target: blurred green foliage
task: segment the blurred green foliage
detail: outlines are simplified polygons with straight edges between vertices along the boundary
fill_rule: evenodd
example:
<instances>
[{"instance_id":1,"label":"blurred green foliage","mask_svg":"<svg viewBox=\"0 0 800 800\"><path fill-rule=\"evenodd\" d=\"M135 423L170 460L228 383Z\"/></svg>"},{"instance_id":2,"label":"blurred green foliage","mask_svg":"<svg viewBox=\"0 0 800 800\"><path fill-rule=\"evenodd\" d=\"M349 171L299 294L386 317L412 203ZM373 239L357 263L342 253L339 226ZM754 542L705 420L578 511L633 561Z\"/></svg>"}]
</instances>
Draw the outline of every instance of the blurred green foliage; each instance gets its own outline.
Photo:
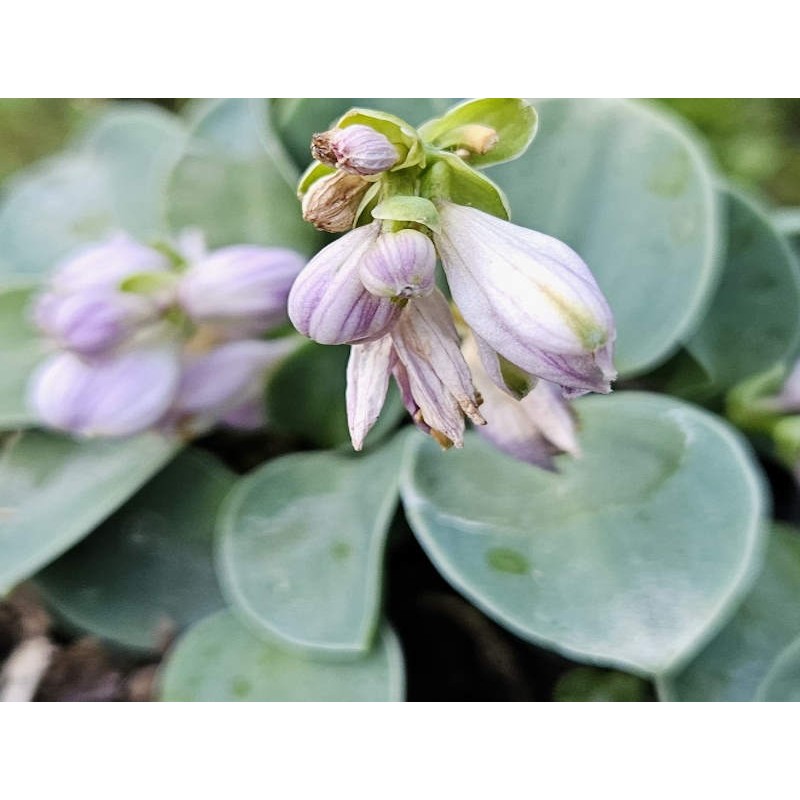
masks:
<instances>
[{"instance_id":1,"label":"blurred green foliage","mask_svg":"<svg viewBox=\"0 0 800 800\"><path fill-rule=\"evenodd\" d=\"M97 107L102 101L96 100L50 99L0 99L0 180L27 164L62 148L74 130L92 109Z\"/></svg>"},{"instance_id":2,"label":"blurred green foliage","mask_svg":"<svg viewBox=\"0 0 800 800\"><path fill-rule=\"evenodd\" d=\"M667 99L660 101L687 119L708 141L712 152L723 172L743 187L760 192L775 205L800 205L800 99L722 98L694 98L689 99Z\"/></svg>"}]
</instances>

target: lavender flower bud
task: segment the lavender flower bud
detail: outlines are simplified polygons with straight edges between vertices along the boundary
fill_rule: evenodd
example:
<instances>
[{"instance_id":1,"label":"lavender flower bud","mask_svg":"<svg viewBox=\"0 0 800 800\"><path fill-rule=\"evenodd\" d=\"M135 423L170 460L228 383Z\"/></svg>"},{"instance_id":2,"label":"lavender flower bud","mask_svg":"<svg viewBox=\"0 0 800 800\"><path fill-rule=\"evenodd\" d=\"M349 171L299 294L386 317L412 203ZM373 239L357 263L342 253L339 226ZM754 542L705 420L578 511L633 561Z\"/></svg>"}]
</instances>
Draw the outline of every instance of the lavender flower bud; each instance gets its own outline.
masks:
<instances>
[{"instance_id":1,"label":"lavender flower bud","mask_svg":"<svg viewBox=\"0 0 800 800\"><path fill-rule=\"evenodd\" d=\"M158 251L140 243L123 233L119 233L102 242L89 245L56 265L50 284L52 289L61 294L77 292L92 288L117 288L126 277L142 272L161 272L169 269L170 265L168 258Z\"/></svg>"},{"instance_id":2,"label":"lavender flower bud","mask_svg":"<svg viewBox=\"0 0 800 800\"><path fill-rule=\"evenodd\" d=\"M34 321L43 332L54 339L62 347L87 357L95 357L111 351L132 335L138 327L157 318L158 310L153 302L145 297L102 288L89 288L83 291L64 295L48 292L38 299L34 309Z\"/></svg>"},{"instance_id":3,"label":"lavender flower bud","mask_svg":"<svg viewBox=\"0 0 800 800\"><path fill-rule=\"evenodd\" d=\"M126 436L141 432L155 425L169 408L177 388L179 373L179 357L173 347L130 351L99 362L88 364L72 353L60 353L45 361L33 374L30 386L30 402L39 419L48 426L84 436Z\"/></svg>"},{"instance_id":4,"label":"lavender flower bud","mask_svg":"<svg viewBox=\"0 0 800 800\"><path fill-rule=\"evenodd\" d=\"M571 394L593 391L607 393L615 376L611 354L616 333L612 314L606 300L587 267L577 254L557 239L514 225L475 209L445 202L438 206L443 229L434 239L454 300L467 323L492 348L525 371L563 386Z\"/></svg>"},{"instance_id":5,"label":"lavender flower bud","mask_svg":"<svg viewBox=\"0 0 800 800\"><path fill-rule=\"evenodd\" d=\"M321 344L359 343L379 338L388 331L400 314L401 304L372 295L364 288L359 275L360 261L378 238L381 223L375 222L351 231L321 250L309 263L295 281L288 298L288 311L290 319L297 330Z\"/></svg>"},{"instance_id":6,"label":"lavender flower bud","mask_svg":"<svg viewBox=\"0 0 800 800\"><path fill-rule=\"evenodd\" d=\"M312 157L319 161L347 172L363 176L379 174L393 167L400 158L396 148L387 137L367 125L355 124L344 128L336 128L323 133L313 134L311 147Z\"/></svg>"},{"instance_id":7,"label":"lavender flower bud","mask_svg":"<svg viewBox=\"0 0 800 800\"><path fill-rule=\"evenodd\" d=\"M354 226L359 206L370 184L361 177L343 172L338 172L322 177L313 183L302 199L302 211L303 219L309 222L319 229L334 233L349 231Z\"/></svg>"},{"instance_id":8,"label":"lavender flower bud","mask_svg":"<svg viewBox=\"0 0 800 800\"><path fill-rule=\"evenodd\" d=\"M428 236L414 229L404 229L396 232L384 233L379 236L375 244L364 256L360 263L359 272L362 283L369 292L377 296L391 298L409 298L427 295L433 290L435 283L436 252L432 243Z\"/></svg>"},{"instance_id":9,"label":"lavender flower bud","mask_svg":"<svg viewBox=\"0 0 800 800\"><path fill-rule=\"evenodd\" d=\"M201 355L188 358L185 362L171 416L180 424L181 428L195 434L206 430L226 416L235 423L256 422L262 418L253 414L253 404L261 402L267 372L297 346L297 340L279 339L273 341L247 340L229 342Z\"/></svg>"},{"instance_id":10,"label":"lavender flower bud","mask_svg":"<svg viewBox=\"0 0 800 800\"><path fill-rule=\"evenodd\" d=\"M193 266L182 276L178 289L179 303L195 322L233 325L239 332L251 334L261 333L286 321L286 303L292 283L305 265L305 258L290 249L241 245L227 247L215 251Z\"/></svg>"}]
</instances>

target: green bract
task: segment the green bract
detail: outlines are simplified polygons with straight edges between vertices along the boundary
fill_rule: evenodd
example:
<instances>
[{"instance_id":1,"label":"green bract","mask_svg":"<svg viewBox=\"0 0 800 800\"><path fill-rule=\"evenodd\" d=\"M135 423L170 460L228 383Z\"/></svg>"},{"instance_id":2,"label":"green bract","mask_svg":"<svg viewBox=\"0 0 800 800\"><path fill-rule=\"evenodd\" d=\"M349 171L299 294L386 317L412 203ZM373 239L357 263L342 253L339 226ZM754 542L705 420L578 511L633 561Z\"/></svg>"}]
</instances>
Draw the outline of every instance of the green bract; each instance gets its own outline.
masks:
<instances>
[{"instance_id":1,"label":"green bract","mask_svg":"<svg viewBox=\"0 0 800 800\"><path fill-rule=\"evenodd\" d=\"M390 220L406 222L414 222L424 225L430 229L438 232L441 226L438 213L433 203L425 198L421 197L398 195L393 195L377 205L371 212L373 217L380 220Z\"/></svg>"},{"instance_id":2,"label":"green bract","mask_svg":"<svg viewBox=\"0 0 800 800\"><path fill-rule=\"evenodd\" d=\"M465 148L471 151L470 142L482 133L476 126L493 131L498 140L485 152L472 152L463 157L472 165L482 167L511 160L524 153L536 134L537 124L536 110L526 101L521 99L506 99L489 98L465 102L451 109L442 117L430 121L419 127L420 136L427 142L439 148Z\"/></svg>"}]
</instances>

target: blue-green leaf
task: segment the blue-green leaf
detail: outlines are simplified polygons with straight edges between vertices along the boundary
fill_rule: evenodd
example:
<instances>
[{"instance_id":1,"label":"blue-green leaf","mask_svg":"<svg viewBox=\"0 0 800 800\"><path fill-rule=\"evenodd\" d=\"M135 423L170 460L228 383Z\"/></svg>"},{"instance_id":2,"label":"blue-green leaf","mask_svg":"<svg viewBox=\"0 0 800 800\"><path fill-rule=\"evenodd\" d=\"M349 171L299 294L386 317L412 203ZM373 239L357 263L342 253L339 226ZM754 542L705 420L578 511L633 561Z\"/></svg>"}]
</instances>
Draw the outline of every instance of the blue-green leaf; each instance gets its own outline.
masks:
<instances>
[{"instance_id":1,"label":"blue-green leaf","mask_svg":"<svg viewBox=\"0 0 800 800\"><path fill-rule=\"evenodd\" d=\"M202 702L259 701L313 701L318 702L401 701L404 693L404 669L400 646L391 630L386 626L373 649L361 659L339 663L311 661L283 651L267 639L261 638L240 622L229 612L221 612L196 624L177 643L162 667L160 699L164 701Z\"/></svg>"},{"instance_id":2,"label":"blue-green leaf","mask_svg":"<svg viewBox=\"0 0 800 800\"><path fill-rule=\"evenodd\" d=\"M224 606L214 573L212 544L217 510L234 482L234 475L211 456L199 450L185 450L89 536L36 576L36 583L59 614L77 628L126 647L156 650L170 634Z\"/></svg>"},{"instance_id":3,"label":"blue-green leaf","mask_svg":"<svg viewBox=\"0 0 800 800\"><path fill-rule=\"evenodd\" d=\"M797 639L783 651L777 658L758 689L755 700L765 702L800 702L800 639Z\"/></svg>"},{"instance_id":4,"label":"blue-green leaf","mask_svg":"<svg viewBox=\"0 0 800 800\"><path fill-rule=\"evenodd\" d=\"M659 693L662 700L737 702L754 700L759 685L783 648L800 635L800 536L797 531L785 526L775 526L770 534L764 567L753 588L730 621L685 669L659 679Z\"/></svg>"},{"instance_id":5,"label":"blue-green leaf","mask_svg":"<svg viewBox=\"0 0 800 800\"><path fill-rule=\"evenodd\" d=\"M720 235L716 197L709 163L693 138L668 114L636 102L597 99L565 100L547 99L532 102L540 117L537 137L525 155L508 164L488 170L509 198L513 222L563 239L583 257L609 299L618 327L616 365L623 376L644 372L666 359L699 321L716 281Z\"/></svg>"},{"instance_id":6,"label":"blue-green leaf","mask_svg":"<svg viewBox=\"0 0 800 800\"><path fill-rule=\"evenodd\" d=\"M32 288L24 287L0 289L0 384L0 430L26 426L32 423L34 418L26 400L29 377L37 363L43 356L43 345L37 332L30 322Z\"/></svg>"},{"instance_id":7,"label":"blue-green leaf","mask_svg":"<svg viewBox=\"0 0 800 800\"><path fill-rule=\"evenodd\" d=\"M403 435L368 456L349 456L328 452L290 455L271 461L239 482L226 503L220 521L219 575L230 602L254 623L288 646L320 653L363 653L369 649L379 614L381 598L381 578L385 541L396 504Z\"/></svg>"},{"instance_id":8,"label":"blue-green leaf","mask_svg":"<svg viewBox=\"0 0 800 800\"><path fill-rule=\"evenodd\" d=\"M172 457L176 450L176 444L154 433L120 441L108 440L81 441L36 431L30 431L23 434L9 434L0 443L0 591L8 590L16 583L32 575L86 535L133 494Z\"/></svg>"},{"instance_id":9,"label":"blue-green leaf","mask_svg":"<svg viewBox=\"0 0 800 800\"><path fill-rule=\"evenodd\" d=\"M727 253L720 283L699 328L685 344L686 350L702 368L714 392L719 393L769 366L785 359L796 349L800 335L800 266L787 243L770 222L765 212L741 194L723 187L719 192L727 215Z\"/></svg>"},{"instance_id":10,"label":"blue-green leaf","mask_svg":"<svg viewBox=\"0 0 800 800\"><path fill-rule=\"evenodd\" d=\"M438 569L455 587L498 622L524 638L577 659L614 666L644 675L659 674L687 660L719 629L749 587L761 556L764 497L759 475L749 453L734 430L704 411L664 396L627 392L607 397L590 397L576 404L581 422L582 459L560 458L558 475L509 459L472 435L462 451L443 453L433 444L422 441L410 452L401 482L402 498L411 527Z\"/></svg>"}]
</instances>

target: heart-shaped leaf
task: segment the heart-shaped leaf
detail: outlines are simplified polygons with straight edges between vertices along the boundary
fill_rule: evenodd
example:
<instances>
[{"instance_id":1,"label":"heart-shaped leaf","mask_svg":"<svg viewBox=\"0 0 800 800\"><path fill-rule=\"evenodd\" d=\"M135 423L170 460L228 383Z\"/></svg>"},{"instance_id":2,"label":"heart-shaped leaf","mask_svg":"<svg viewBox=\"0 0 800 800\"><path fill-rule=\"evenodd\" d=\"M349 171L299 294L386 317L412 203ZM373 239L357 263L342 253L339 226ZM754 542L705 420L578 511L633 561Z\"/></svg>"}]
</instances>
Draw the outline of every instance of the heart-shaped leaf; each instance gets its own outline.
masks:
<instances>
[{"instance_id":1,"label":"heart-shaped leaf","mask_svg":"<svg viewBox=\"0 0 800 800\"><path fill-rule=\"evenodd\" d=\"M415 535L445 578L494 619L522 637L575 658L620 667L645 675L661 673L689 658L719 628L748 587L761 555L763 500L759 476L738 435L715 416L664 396L628 392L608 397L591 397L576 404L582 423L582 459L559 458L560 474L548 473L506 457L472 435L462 451L443 454L434 444L422 441L410 452L401 481L402 500Z\"/></svg>"},{"instance_id":2,"label":"heart-shaped leaf","mask_svg":"<svg viewBox=\"0 0 800 800\"><path fill-rule=\"evenodd\" d=\"M163 643L165 637L225 606L214 573L212 544L218 507L234 483L234 475L214 458L200 450L185 450L89 536L36 576L37 584L60 615L76 627L126 647L155 650Z\"/></svg>"},{"instance_id":3,"label":"heart-shaped leaf","mask_svg":"<svg viewBox=\"0 0 800 800\"><path fill-rule=\"evenodd\" d=\"M532 102L540 118L536 140L521 158L488 171L509 198L513 222L563 239L583 257L609 299L618 329L616 366L624 376L642 372L667 358L698 322L717 279L719 228L716 196L709 164L692 137L668 114L639 103L617 100L591 99L567 100L547 99Z\"/></svg>"},{"instance_id":4,"label":"heart-shaped leaf","mask_svg":"<svg viewBox=\"0 0 800 800\"><path fill-rule=\"evenodd\" d=\"M313 253L322 242L321 235L303 220L295 190L298 173L269 125L267 100L226 99L212 102L197 110L184 153L173 170L168 191L168 216L174 227L198 226L205 232L211 246L245 243L291 247L308 254Z\"/></svg>"},{"instance_id":5,"label":"heart-shaped leaf","mask_svg":"<svg viewBox=\"0 0 800 800\"><path fill-rule=\"evenodd\" d=\"M783 648L800 635L800 536L797 531L784 526L775 526L770 534L764 567L754 586L731 620L705 648L683 670L659 679L658 686L661 699L671 701L753 701L760 683Z\"/></svg>"},{"instance_id":6,"label":"heart-shaped leaf","mask_svg":"<svg viewBox=\"0 0 800 800\"><path fill-rule=\"evenodd\" d=\"M800 267L788 244L757 205L739 193L723 187L719 192L727 215L727 237L726 258L720 283L699 328L685 344L686 350L702 368L713 391L718 393L786 358L796 349L800 335Z\"/></svg>"},{"instance_id":7,"label":"heart-shaped leaf","mask_svg":"<svg viewBox=\"0 0 800 800\"><path fill-rule=\"evenodd\" d=\"M154 433L120 441L106 440L81 441L36 431L30 431L23 434L9 434L0 443L0 591L5 590L39 570L87 534L126 500L171 458L177 445Z\"/></svg>"},{"instance_id":8,"label":"heart-shaped leaf","mask_svg":"<svg viewBox=\"0 0 800 800\"><path fill-rule=\"evenodd\" d=\"M226 503L220 518L219 574L223 587L233 605L270 635L292 647L323 653L360 653L368 651L379 615L384 544L396 504L403 435L398 435L392 443L364 457L327 452L289 455L272 461L239 481Z\"/></svg>"},{"instance_id":9,"label":"heart-shaped leaf","mask_svg":"<svg viewBox=\"0 0 800 800\"><path fill-rule=\"evenodd\" d=\"M228 612L220 612L196 624L178 642L169 655L161 675L161 700L196 702L267 701L314 701L318 702L397 701L404 699L404 669L400 646L391 630L386 626L371 652L360 659L338 663L311 661L284 651L268 640L259 637Z\"/></svg>"}]
</instances>

